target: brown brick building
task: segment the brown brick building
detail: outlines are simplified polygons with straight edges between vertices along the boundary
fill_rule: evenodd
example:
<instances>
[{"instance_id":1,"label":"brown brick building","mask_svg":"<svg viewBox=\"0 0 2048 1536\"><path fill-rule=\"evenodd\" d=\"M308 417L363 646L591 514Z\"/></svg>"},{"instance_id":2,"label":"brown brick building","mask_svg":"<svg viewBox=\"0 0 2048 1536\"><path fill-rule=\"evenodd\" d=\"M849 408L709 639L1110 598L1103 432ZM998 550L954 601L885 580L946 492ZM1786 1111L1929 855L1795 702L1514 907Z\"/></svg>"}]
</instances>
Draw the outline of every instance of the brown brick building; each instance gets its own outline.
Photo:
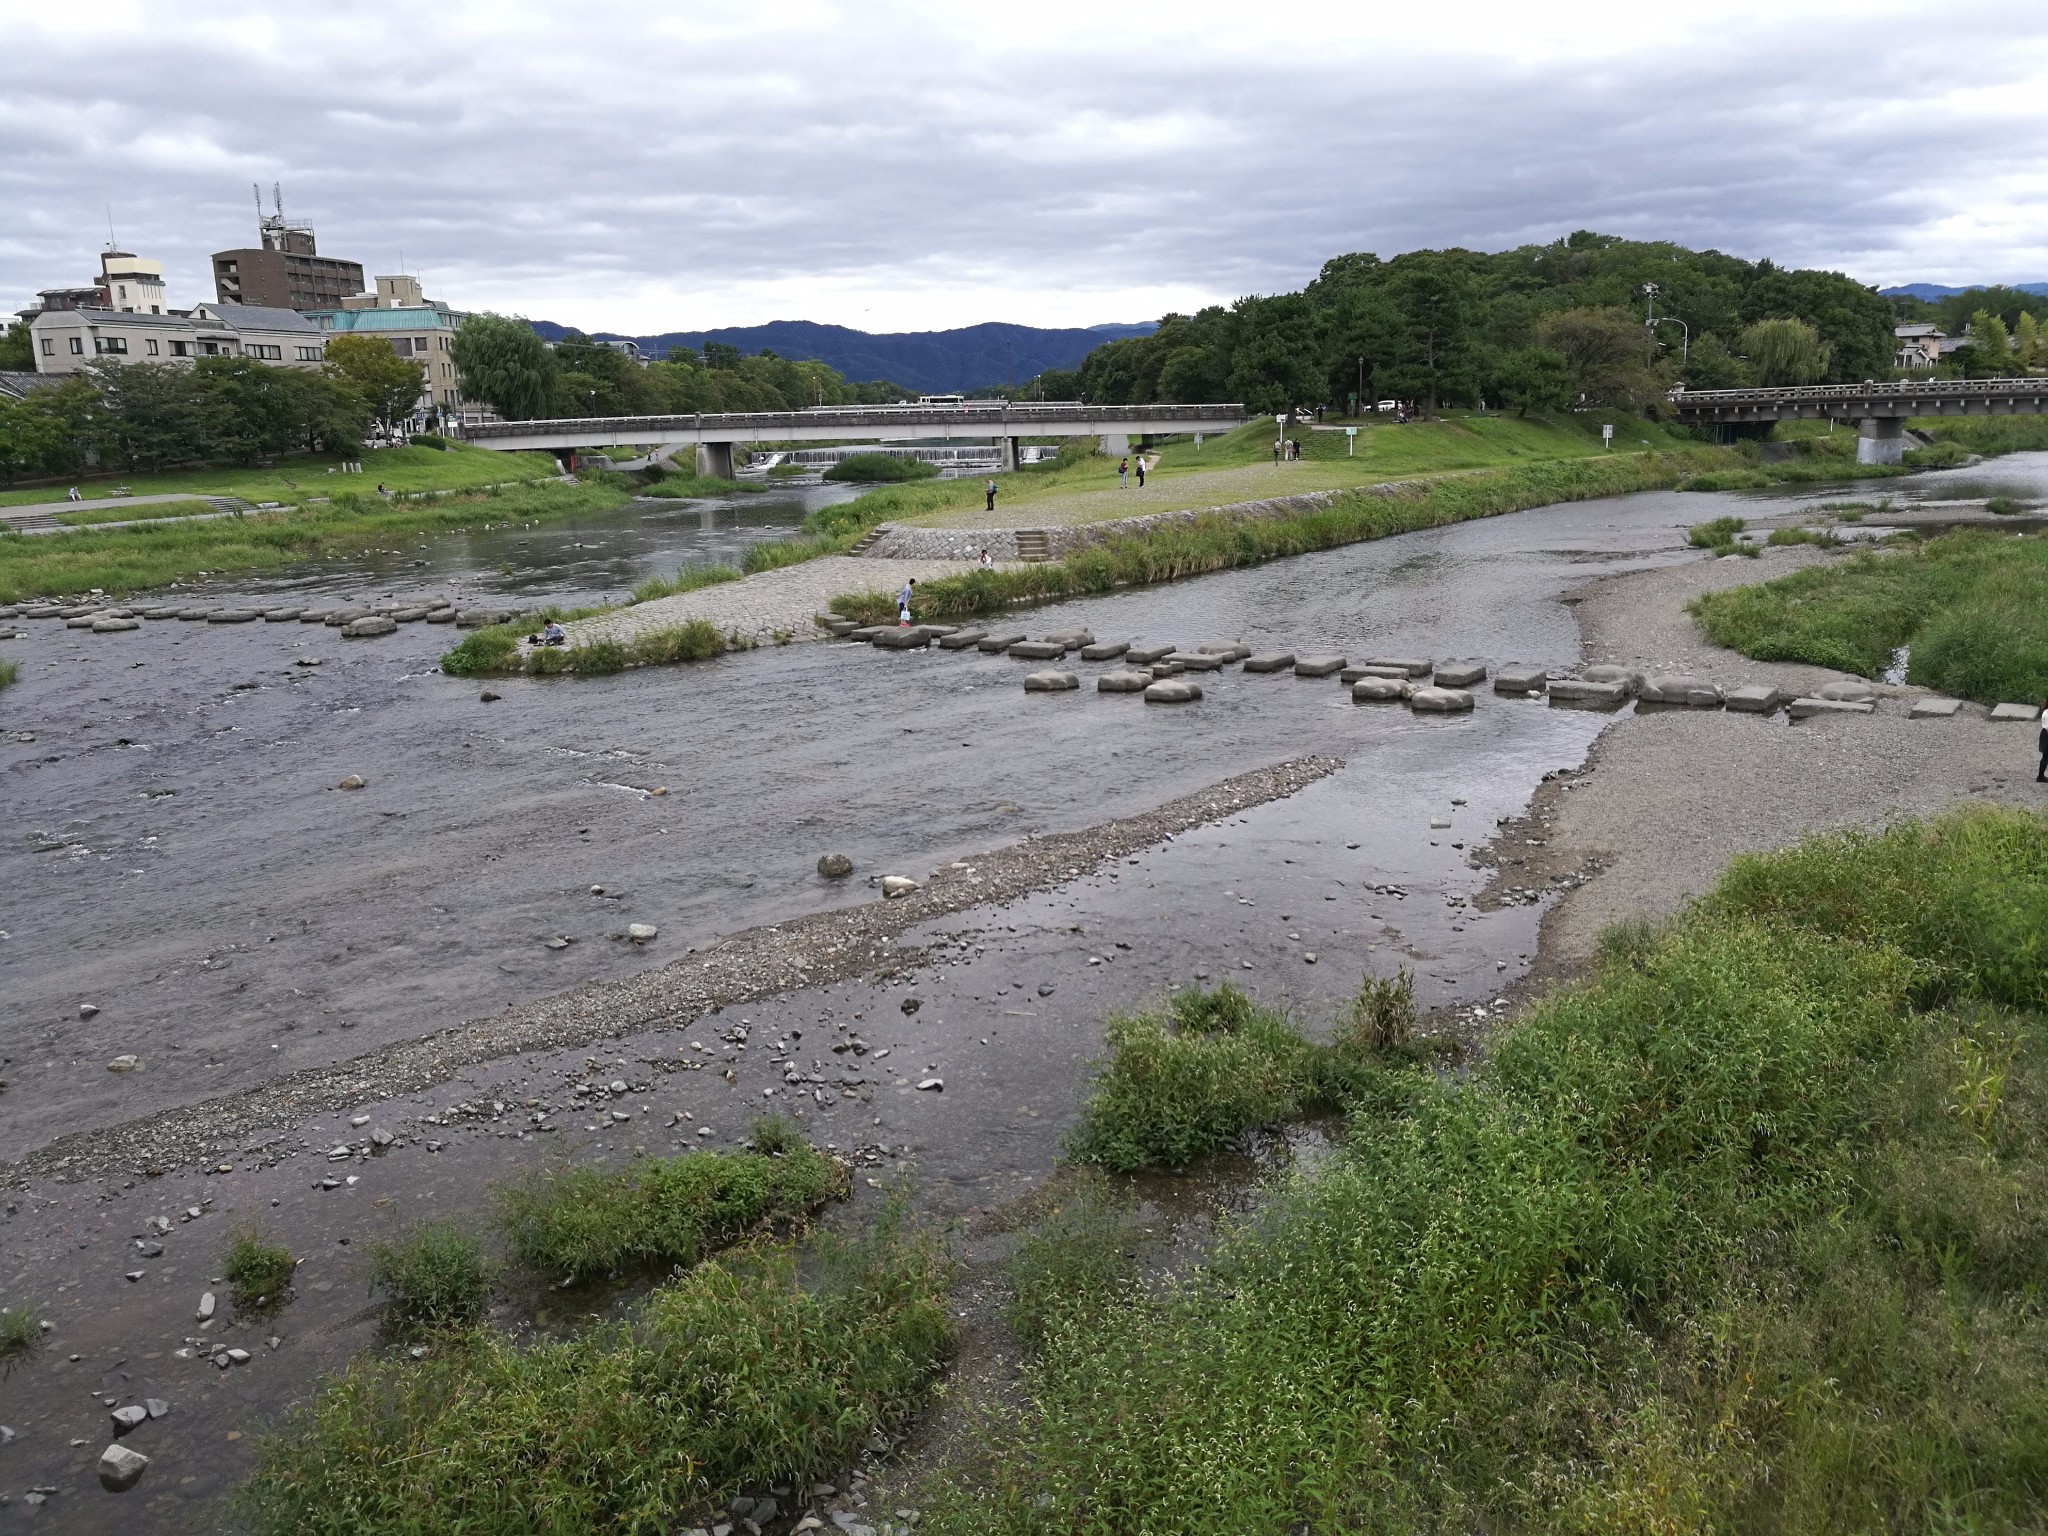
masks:
<instances>
[{"instance_id":1,"label":"brown brick building","mask_svg":"<svg viewBox=\"0 0 2048 1536\"><path fill-rule=\"evenodd\" d=\"M212 261L217 297L222 302L305 311L333 310L364 290L364 270L360 263L318 255L313 229L305 225L286 225L281 214L262 218L260 229L262 247L213 253Z\"/></svg>"}]
</instances>

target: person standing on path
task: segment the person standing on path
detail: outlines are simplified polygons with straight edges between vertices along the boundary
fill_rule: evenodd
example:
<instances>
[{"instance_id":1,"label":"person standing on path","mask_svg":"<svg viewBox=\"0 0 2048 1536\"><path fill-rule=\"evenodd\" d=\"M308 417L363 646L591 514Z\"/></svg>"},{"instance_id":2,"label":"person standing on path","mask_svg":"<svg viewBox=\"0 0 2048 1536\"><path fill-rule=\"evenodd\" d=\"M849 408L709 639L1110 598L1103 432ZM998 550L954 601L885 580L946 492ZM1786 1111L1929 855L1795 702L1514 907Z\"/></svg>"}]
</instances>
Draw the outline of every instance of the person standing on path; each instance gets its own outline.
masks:
<instances>
[{"instance_id":1,"label":"person standing on path","mask_svg":"<svg viewBox=\"0 0 2048 1536\"><path fill-rule=\"evenodd\" d=\"M1144 456L1140 454L1136 459L1135 468L1138 488L1144 488L1146 477L1146 464Z\"/></svg>"},{"instance_id":2,"label":"person standing on path","mask_svg":"<svg viewBox=\"0 0 2048 1536\"><path fill-rule=\"evenodd\" d=\"M1121 459L1118 468L1119 484L1121 488L1128 488L1129 459L1126 457Z\"/></svg>"},{"instance_id":3,"label":"person standing on path","mask_svg":"<svg viewBox=\"0 0 2048 1536\"><path fill-rule=\"evenodd\" d=\"M993 512L995 508L998 489L997 481L991 476L985 483L986 511Z\"/></svg>"},{"instance_id":4,"label":"person standing on path","mask_svg":"<svg viewBox=\"0 0 2048 1536\"><path fill-rule=\"evenodd\" d=\"M1281 460L1282 452L1282 440L1276 438L1272 451L1274 465L1277 467Z\"/></svg>"},{"instance_id":5,"label":"person standing on path","mask_svg":"<svg viewBox=\"0 0 2048 1536\"><path fill-rule=\"evenodd\" d=\"M914 594L915 578L908 578L897 596L899 615L899 627L908 627L911 623L911 605Z\"/></svg>"},{"instance_id":6,"label":"person standing on path","mask_svg":"<svg viewBox=\"0 0 2048 1536\"><path fill-rule=\"evenodd\" d=\"M2044 701L2041 719L2041 728L2037 744L2040 754L2040 766L2037 772L2037 782L2048 782L2048 701Z\"/></svg>"}]
</instances>

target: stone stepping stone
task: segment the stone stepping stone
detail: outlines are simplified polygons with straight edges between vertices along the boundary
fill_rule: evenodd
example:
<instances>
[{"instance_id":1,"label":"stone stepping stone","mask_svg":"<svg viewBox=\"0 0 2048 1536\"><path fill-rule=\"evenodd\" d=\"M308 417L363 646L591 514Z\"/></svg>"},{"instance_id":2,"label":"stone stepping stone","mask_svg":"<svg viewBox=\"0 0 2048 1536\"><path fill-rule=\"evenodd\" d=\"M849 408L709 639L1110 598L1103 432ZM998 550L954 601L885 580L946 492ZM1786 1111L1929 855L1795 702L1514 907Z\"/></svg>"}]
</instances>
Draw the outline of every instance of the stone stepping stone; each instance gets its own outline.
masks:
<instances>
[{"instance_id":1,"label":"stone stepping stone","mask_svg":"<svg viewBox=\"0 0 2048 1536\"><path fill-rule=\"evenodd\" d=\"M1324 677L1340 673L1347 665L1346 657L1338 656L1312 656L1298 659L1294 667L1295 675L1305 677Z\"/></svg>"},{"instance_id":2,"label":"stone stepping stone","mask_svg":"<svg viewBox=\"0 0 2048 1536\"><path fill-rule=\"evenodd\" d=\"M872 644L878 649L904 650L928 647L934 637L921 626L901 626L875 634L872 638Z\"/></svg>"},{"instance_id":3,"label":"stone stepping stone","mask_svg":"<svg viewBox=\"0 0 2048 1536\"><path fill-rule=\"evenodd\" d=\"M1080 650L1080 658L1085 661L1104 661L1113 660L1123 656L1129 648L1129 642L1094 642L1082 646Z\"/></svg>"},{"instance_id":4,"label":"stone stepping stone","mask_svg":"<svg viewBox=\"0 0 2048 1536\"><path fill-rule=\"evenodd\" d=\"M64 611L60 606L44 604L25 608L20 611L20 617L43 619L61 617Z\"/></svg>"},{"instance_id":5,"label":"stone stepping stone","mask_svg":"<svg viewBox=\"0 0 2048 1536\"><path fill-rule=\"evenodd\" d=\"M424 619L429 610L423 607L414 606L390 610L387 616L401 624L417 622Z\"/></svg>"},{"instance_id":6,"label":"stone stepping stone","mask_svg":"<svg viewBox=\"0 0 2048 1536\"><path fill-rule=\"evenodd\" d=\"M491 623L491 615L485 610L458 610L454 622L458 628L482 628ZM338 625L361 615L359 610L343 610L328 614L325 622L331 625Z\"/></svg>"},{"instance_id":7,"label":"stone stepping stone","mask_svg":"<svg viewBox=\"0 0 2048 1536\"><path fill-rule=\"evenodd\" d=\"M930 636L936 639L949 636L957 631L960 626L942 624L926 623L921 626Z\"/></svg>"},{"instance_id":8,"label":"stone stepping stone","mask_svg":"<svg viewBox=\"0 0 2048 1536\"><path fill-rule=\"evenodd\" d=\"M323 609L307 609L302 611L299 617L299 621L304 624L324 624L331 610Z\"/></svg>"},{"instance_id":9,"label":"stone stepping stone","mask_svg":"<svg viewBox=\"0 0 2048 1536\"><path fill-rule=\"evenodd\" d=\"M125 617L106 617L95 621L90 625L91 631L97 633L109 633L136 630L141 627L139 621Z\"/></svg>"},{"instance_id":10,"label":"stone stepping stone","mask_svg":"<svg viewBox=\"0 0 2048 1536\"><path fill-rule=\"evenodd\" d=\"M211 610L204 608L183 608L178 611L177 616L180 621L205 622Z\"/></svg>"},{"instance_id":11,"label":"stone stepping stone","mask_svg":"<svg viewBox=\"0 0 2048 1536\"><path fill-rule=\"evenodd\" d=\"M944 650L962 650L976 645L988 636L988 630L971 628L956 630L940 638L939 643Z\"/></svg>"},{"instance_id":12,"label":"stone stepping stone","mask_svg":"<svg viewBox=\"0 0 2048 1536\"><path fill-rule=\"evenodd\" d=\"M872 625L857 627L848 632L846 638L857 642L870 643L879 635L892 632L898 627L894 625ZM458 625L460 620L458 615Z\"/></svg>"},{"instance_id":13,"label":"stone stepping stone","mask_svg":"<svg viewBox=\"0 0 2048 1536\"><path fill-rule=\"evenodd\" d=\"M457 611L452 608L442 608L429 611L425 617L425 622L432 624L453 624L457 617Z\"/></svg>"},{"instance_id":14,"label":"stone stepping stone","mask_svg":"<svg viewBox=\"0 0 2048 1536\"><path fill-rule=\"evenodd\" d=\"M262 616L266 623L283 623L297 621L301 615L301 610L296 608L274 608L269 610L265 610Z\"/></svg>"},{"instance_id":15,"label":"stone stepping stone","mask_svg":"<svg viewBox=\"0 0 2048 1536\"><path fill-rule=\"evenodd\" d=\"M330 627L342 627L359 619L373 616L373 610L359 607L330 610L325 616L324 623ZM482 627L490 621L486 611L478 610L458 615L458 621L465 627Z\"/></svg>"},{"instance_id":16,"label":"stone stepping stone","mask_svg":"<svg viewBox=\"0 0 2048 1536\"><path fill-rule=\"evenodd\" d=\"M1720 708L1724 700L1718 686L1707 680L1685 675L1659 675L1647 679L1637 693L1639 698L1644 703L1695 708Z\"/></svg>"},{"instance_id":17,"label":"stone stepping stone","mask_svg":"<svg viewBox=\"0 0 2048 1536\"><path fill-rule=\"evenodd\" d=\"M1007 653L1014 658L1029 660L1048 660L1063 657L1068 647L1064 643L1050 640L1038 641L1027 640L1012 644Z\"/></svg>"},{"instance_id":18,"label":"stone stepping stone","mask_svg":"<svg viewBox=\"0 0 2048 1536\"><path fill-rule=\"evenodd\" d=\"M1928 718L1952 718L1958 713L1961 701L1956 699L1931 697L1915 700L1909 711L1909 718L1919 719Z\"/></svg>"},{"instance_id":19,"label":"stone stepping stone","mask_svg":"<svg viewBox=\"0 0 2048 1536\"><path fill-rule=\"evenodd\" d=\"M92 616L102 611L100 607L92 604L64 606L58 610L58 616L67 620L74 618Z\"/></svg>"},{"instance_id":20,"label":"stone stepping stone","mask_svg":"<svg viewBox=\"0 0 2048 1536\"><path fill-rule=\"evenodd\" d=\"M1011 646L1025 641L1027 637L1024 632L1001 632L990 634L978 642L978 649L984 653L997 654L1006 652Z\"/></svg>"},{"instance_id":21,"label":"stone stepping stone","mask_svg":"<svg viewBox=\"0 0 2048 1536\"><path fill-rule=\"evenodd\" d=\"M1747 684L1728 690L1723 698L1726 706L1730 711L1765 714L1773 712L1783 701L1783 694L1773 685Z\"/></svg>"},{"instance_id":22,"label":"stone stepping stone","mask_svg":"<svg viewBox=\"0 0 2048 1536\"><path fill-rule=\"evenodd\" d=\"M1278 673L1292 668L1297 660L1292 652L1268 652L1245 657L1243 670L1248 673Z\"/></svg>"},{"instance_id":23,"label":"stone stepping stone","mask_svg":"<svg viewBox=\"0 0 2048 1536\"><path fill-rule=\"evenodd\" d=\"M1177 676L1187 670L1181 662L1169 659L1161 659L1151 664L1148 669L1155 679Z\"/></svg>"},{"instance_id":24,"label":"stone stepping stone","mask_svg":"<svg viewBox=\"0 0 2048 1536\"><path fill-rule=\"evenodd\" d=\"M1800 720L1831 714L1869 715L1874 713L1875 704L1871 701L1835 700L1812 697L1794 698L1787 707L1790 718Z\"/></svg>"},{"instance_id":25,"label":"stone stepping stone","mask_svg":"<svg viewBox=\"0 0 2048 1536\"><path fill-rule=\"evenodd\" d=\"M1404 681L1381 677L1366 677L1357 680L1351 686L1352 699L1357 703L1400 702L1405 699L1410 689Z\"/></svg>"},{"instance_id":26,"label":"stone stepping stone","mask_svg":"<svg viewBox=\"0 0 2048 1536\"><path fill-rule=\"evenodd\" d=\"M1185 652L1175 651L1161 659L1186 671L1210 672L1220 670L1225 663L1221 657L1200 652Z\"/></svg>"},{"instance_id":27,"label":"stone stepping stone","mask_svg":"<svg viewBox=\"0 0 2048 1536\"><path fill-rule=\"evenodd\" d=\"M1059 644L1068 649L1077 649L1096 643L1092 632L1084 628L1068 630L1050 633L1043 637L1045 642Z\"/></svg>"},{"instance_id":28,"label":"stone stepping stone","mask_svg":"<svg viewBox=\"0 0 2048 1536\"><path fill-rule=\"evenodd\" d=\"M1405 675L1418 678L1429 676L1434 668L1431 660L1419 658L1383 657L1368 657L1364 665L1397 668Z\"/></svg>"},{"instance_id":29,"label":"stone stepping stone","mask_svg":"<svg viewBox=\"0 0 2048 1536\"><path fill-rule=\"evenodd\" d=\"M1624 689L1624 696L1633 696L1638 693L1646 680L1646 676L1642 671L1614 664L1599 664L1582 669L1580 675L1582 681L1619 684Z\"/></svg>"},{"instance_id":30,"label":"stone stepping stone","mask_svg":"<svg viewBox=\"0 0 2048 1536\"><path fill-rule=\"evenodd\" d=\"M1992 707L1989 717L1992 721L2003 722L2031 722L2040 718L2041 710L2034 705L2021 703L2001 702Z\"/></svg>"},{"instance_id":31,"label":"stone stepping stone","mask_svg":"<svg viewBox=\"0 0 2048 1536\"><path fill-rule=\"evenodd\" d=\"M1250 648L1238 642L1204 644L1197 648L1203 654L1217 655L1222 658L1226 664L1245 659L1251 655Z\"/></svg>"},{"instance_id":32,"label":"stone stepping stone","mask_svg":"<svg viewBox=\"0 0 2048 1536\"><path fill-rule=\"evenodd\" d=\"M1426 686L1412 690L1408 699L1411 709L1418 713L1455 713L1471 711L1474 707L1474 698L1469 690L1434 686Z\"/></svg>"},{"instance_id":33,"label":"stone stepping stone","mask_svg":"<svg viewBox=\"0 0 2048 1536\"><path fill-rule=\"evenodd\" d=\"M1133 693L1145 691L1155 680L1150 670L1122 668L1105 673L1098 678L1097 688L1100 693Z\"/></svg>"},{"instance_id":34,"label":"stone stepping stone","mask_svg":"<svg viewBox=\"0 0 2048 1536\"><path fill-rule=\"evenodd\" d=\"M381 636L395 632L398 626L397 621L389 616L372 614L361 617L342 627L341 633L344 638L365 638Z\"/></svg>"},{"instance_id":35,"label":"stone stepping stone","mask_svg":"<svg viewBox=\"0 0 2048 1536\"><path fill-rule=\"evenodd\" d=\"M1494 675L1494 689L1496 693L1512 695L1526 695L1544 692L1548 682L1548 673L1545 667L1518 664L1497 668Z\"/></svg>"},{"instance_id":36,"label":"stone stepping stone","mask_svg":"<svg viewBox=\"0 0 2048 1536\"><path fill-rule=\"evenodd\" d=\"M1022 683L1026 692L1051 692L1072 690L1079 688L1079 679L1074 673L1052 670L1044 670L1027 675Z\"/></svg>"},{"instance_id":37,"label":"stone stepping stone","mask_svg":"<svg viewBox=\"0 0 2048 1536\"><path fill-rule=\"evenodd\" d=\"M1339 675L1340 682L1348 685L1368 677L1391 679L1399 681L1407 680L1411 675L1404 667L1395 667L1370 664L1346 667Z\"/></svg>"},{"instance_id":38,"label":"stone stepping stone","mask_svg":"<svg viewBox=\"0 0 2048 1536\"><path fill-rule=\"evenodd\" d=\"M1875 688L1869 683L1859 679L1846 679L1827 683L1814 691L1814 696L1822 699L1851 702L1872 702L1877 697Z\"/></svg>"},{"instance_id":39,"label":"stone stepping stone","mask_svg":"<svg viewBox=\"0 0 2048 1536\"><path fill-rule=\"evenodd\" d=\"M213 624L238 624L254 622L262 616L258 610L221 609L207 613L207 622Z\"/></svg>"},{"instance_id":40,"label":"stone stepping stone","mask_svg":"<svg viewBox=\"0 0 2048 1536\"><path fill-rule=\"evenodd\" d=\"M179 617L179 610L173 607L160 607L142 611L142 616L151 621L168 620L174 620Z\"/></svg>"},{"instance_id":41,"label":"stone stepping stone","mask_svg":"<svg viewBox=\"0 0 2048 1536\"><path fill-rule=\"evenodd\" d=\"M1133 645L1126 649L1125 660L1135 665L1148 665L1163 660L1177 651L1177 647L1170 644Z\"/></svg>"},{"instance_id":42,"label":"stone stepping stone","mask_svg":"<svg viewBox=\"0 0 2048 1536\"><path fill-rule=\"evenodd\" d=\"M1630 691L1624 683L1581 679L1553 679L1548 685L1547 693L1551 703L1604 708L1617 708L1630 698Z\"/></svg>"},{"instance_id":43,"label":"stone stepping stone","mask_svg":"<svg viewBox=\"0 0 2048 1536\"><path fill-rule=\"evenodd\" d=\"M20 616L20 610L14 605L0 605L0 619L6 619L10 620Z\"/></svg>"},{"instance_id":44,"label":"stone stepping stone","mask_svg":"<svg viewBox=\"0 0 2048 1536\"><path fill-rule=\"evenodd\" d=\"M91 630L105 615L98 613L93 613L65 619L66 628Z\"/></svg>"},{"instance_id":45,"label":"stone stepping stone","mask_svg":"<svg viewBox=\"0 0 2048 1536\"><path fill-rule=\"evenodd\" d=\"M1465 689L1486 679L1488 667L1482 661L1440 662L1433 670L1433 682L1440 688Z\"/></svg>"},{"instance_id":46,"label":"stone stepping stone","mask_svg":"<svg viewBox=\"0 0 2048 1536\"><path fill-rule=\"evenodd\" d=\"M1167 679L1152 683L1143 690L1144 702L1166 704L1198 701L1203 697L1202 690L1198 684L1178 679Z\"/></svg>"}]
</instances>

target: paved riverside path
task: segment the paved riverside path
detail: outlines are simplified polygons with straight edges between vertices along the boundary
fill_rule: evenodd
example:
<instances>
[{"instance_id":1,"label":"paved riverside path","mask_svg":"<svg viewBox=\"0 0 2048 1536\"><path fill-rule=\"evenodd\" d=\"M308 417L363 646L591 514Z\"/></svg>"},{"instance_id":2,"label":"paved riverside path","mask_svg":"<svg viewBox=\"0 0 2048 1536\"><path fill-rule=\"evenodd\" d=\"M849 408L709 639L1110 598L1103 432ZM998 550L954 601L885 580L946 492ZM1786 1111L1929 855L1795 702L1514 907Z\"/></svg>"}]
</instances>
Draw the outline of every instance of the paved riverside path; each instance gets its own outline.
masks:
<instances>
[{"instance_id":1,"label":"paved riverside path","mask_svg":"<svg viewBox=\"0 0 2048 1536\"><path fill-rule=\"evenodd\" d=\"M603 638L624 640L638 633L675 626L694 619L708 620L722 632L765 641L784 631L797 640L824 638L811 617L827 610L831 597L870 590L894 594L908 577L922 581L975 569L974 562L938 559L857 558L846 556L829 556L566 623L570 644Z\"/></svg>"},{"instance_id":2,"label":"paved riverside path","mask_svg":"<svg viewBox=\"0 0 2048 1536\"><path fill-rule=\"evenodd\" d=\"M78 501L60 500L48 502L0 506L0 522L18 532L31 533L115 529L135 526L139 522L167 521L163 519L142 519L82 524L65 524L56 520L63 515L114 508L178 502L208 502L216 509L212 512L187 514L176 520L203 519L232 515L246 504L232 498L181 492L128 497L90 499Z\"/></svg>"}]
</instances>

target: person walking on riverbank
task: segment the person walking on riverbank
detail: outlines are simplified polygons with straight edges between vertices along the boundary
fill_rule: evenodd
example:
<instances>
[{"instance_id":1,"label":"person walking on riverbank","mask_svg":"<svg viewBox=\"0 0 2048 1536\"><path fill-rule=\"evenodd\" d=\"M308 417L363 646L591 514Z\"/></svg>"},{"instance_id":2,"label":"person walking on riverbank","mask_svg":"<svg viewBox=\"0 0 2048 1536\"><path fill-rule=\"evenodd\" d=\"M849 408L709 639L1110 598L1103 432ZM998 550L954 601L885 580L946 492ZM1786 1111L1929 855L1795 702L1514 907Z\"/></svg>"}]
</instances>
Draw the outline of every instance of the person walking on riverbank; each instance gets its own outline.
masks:
<instances>
[{"instance_id":1,"label":"person walking on riverbank","mask_svg":"<svg viewBox=\"0 0 2048 1536\"><path fill-rule=\"evenodd\" d=\"M1144 456L1140 454L1136 458L1135 466L1137 483L1139 490L1144 488L1146 477L1146 464Z\"/></svg>"},{"instance_id":2,"label":"person walking on riverbank","mask_svg":"<svg viewBox=\"0 0 2048 1536\"><path fill-rule=\"evenodd\" d=\"M2048 701L2044 701L2039 735L2037 744L2040 754L2040 765L2037 771L2037 782L2048 782Z\"/></svg>"},{"instance_id":3,"label":"person walking on riverbank","mask_svg":"<svg viewBox=\"0 0 2048 1536\"><path fill-rule=\"evenodd\" d=\"M991 476L985 484L986 511L991 512L995 510L998 487L997 481Z\"/></svg>"},{"instance_id":4,"label":"person walking on riverbank","mask_svg":"<svg viewBox=\"0 0 2048 1536\"><path fill-rule=\"evenodd\" d=\"M899 627L908 627L911 623L911 606L914 595L915 578L908 578L896 597L899 611Z\"/></svg>"},{"instance_id":5,"label":"person walking on riverbank","mask_svg":"<svg viewBox=\"0 0 2048 1536\"><path fill-rule=\"evenodd\" d=\"M1129 458L1125 457L1119 461L1118 472L1120 488L1128 488Z\"/></svg>"}]
</instances>

